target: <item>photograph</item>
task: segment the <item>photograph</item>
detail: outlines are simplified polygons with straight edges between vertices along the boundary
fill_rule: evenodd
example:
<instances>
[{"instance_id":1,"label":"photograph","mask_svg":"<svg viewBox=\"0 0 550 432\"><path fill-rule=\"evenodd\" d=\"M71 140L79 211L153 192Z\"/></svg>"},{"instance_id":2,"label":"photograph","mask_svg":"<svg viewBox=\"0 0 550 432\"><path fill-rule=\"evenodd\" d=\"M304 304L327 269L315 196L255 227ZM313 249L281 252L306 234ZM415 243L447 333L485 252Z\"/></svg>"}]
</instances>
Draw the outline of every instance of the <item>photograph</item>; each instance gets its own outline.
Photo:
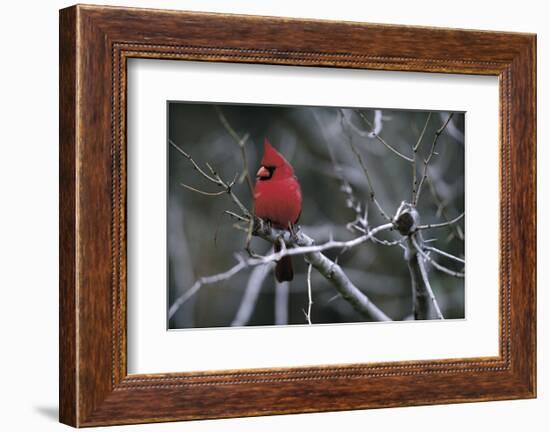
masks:
<instances>
[{"instance_id":1,"label":"photograph","mask_svg":"<svg viewBox=\"0 0 550 432\"><path fill-rule=\"evenodd\" d=\"M261 105L167 101L167 326L168 330L231 327L335 324L394 321L465 319L465 144L465 112L431 111L393 108Z\"/></svg>"}]
</instances>

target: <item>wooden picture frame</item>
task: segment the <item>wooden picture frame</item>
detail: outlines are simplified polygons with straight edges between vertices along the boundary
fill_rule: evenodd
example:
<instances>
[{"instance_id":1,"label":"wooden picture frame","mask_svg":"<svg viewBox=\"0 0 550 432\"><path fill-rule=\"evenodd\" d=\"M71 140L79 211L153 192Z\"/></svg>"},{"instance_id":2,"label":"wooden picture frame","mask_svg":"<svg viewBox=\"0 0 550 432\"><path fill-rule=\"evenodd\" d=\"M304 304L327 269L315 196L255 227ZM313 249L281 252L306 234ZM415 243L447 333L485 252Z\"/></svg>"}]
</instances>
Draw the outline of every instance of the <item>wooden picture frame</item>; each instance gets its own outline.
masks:
<instances>
[{"instance_id":1,"label":"wooden picture frame","mask_svg":"<svg viewBox=\"0 0 550 432\"><path fill-rule=\"evenodd\" d=\"M77 5L60 11L60 421L73 426L90 426L323 411L524 398L536 396L536 35L526 34L370 24ZM267 369L127 375L126 358L126 63L129 58L143 58L269 64L488 75L500 77L500 162L500 192L500 353L496 357Z\"/></svg>"}]
</instances>

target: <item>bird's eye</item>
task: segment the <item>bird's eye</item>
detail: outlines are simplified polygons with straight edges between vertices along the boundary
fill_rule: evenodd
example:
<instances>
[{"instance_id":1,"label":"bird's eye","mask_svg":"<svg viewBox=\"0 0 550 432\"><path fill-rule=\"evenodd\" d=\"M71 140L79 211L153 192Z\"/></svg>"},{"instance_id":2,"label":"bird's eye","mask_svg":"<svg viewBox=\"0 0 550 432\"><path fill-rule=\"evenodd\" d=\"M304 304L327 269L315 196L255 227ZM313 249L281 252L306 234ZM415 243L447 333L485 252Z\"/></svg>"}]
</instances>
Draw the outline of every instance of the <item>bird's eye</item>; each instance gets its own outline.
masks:
<instances>
[{"instance_id":1,"label":"bird's eye","mask_svg":"<svg viewBox=\"0 0 550 432\"><path fill-rule=\"evenodd\" d=\"M268 180L272 178L275 167L271 166L261 166L257 173L256 172L256 177L260 180Z\"/></svg>"}]
</instances>

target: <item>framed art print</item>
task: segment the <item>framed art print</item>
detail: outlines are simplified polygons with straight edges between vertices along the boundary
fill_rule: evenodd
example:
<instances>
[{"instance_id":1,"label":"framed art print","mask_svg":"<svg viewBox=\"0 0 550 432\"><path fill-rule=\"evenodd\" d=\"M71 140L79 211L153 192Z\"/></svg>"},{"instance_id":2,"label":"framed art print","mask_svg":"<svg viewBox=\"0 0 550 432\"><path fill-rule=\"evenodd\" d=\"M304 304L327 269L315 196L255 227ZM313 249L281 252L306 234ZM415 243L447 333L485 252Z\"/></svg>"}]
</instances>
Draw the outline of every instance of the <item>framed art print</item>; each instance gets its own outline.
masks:
<instances>
[{"instance_id":1,"label":"framed art print","mask_svg":"<svg viewBox=\"0 0 550 432\"><path fill-rule=\"evenodd\" d=\"M535 35L77 5L60 11L60 420L75 427L536 397L535 284L536 243L535 196Z\"/></svg>"}]
</instances>

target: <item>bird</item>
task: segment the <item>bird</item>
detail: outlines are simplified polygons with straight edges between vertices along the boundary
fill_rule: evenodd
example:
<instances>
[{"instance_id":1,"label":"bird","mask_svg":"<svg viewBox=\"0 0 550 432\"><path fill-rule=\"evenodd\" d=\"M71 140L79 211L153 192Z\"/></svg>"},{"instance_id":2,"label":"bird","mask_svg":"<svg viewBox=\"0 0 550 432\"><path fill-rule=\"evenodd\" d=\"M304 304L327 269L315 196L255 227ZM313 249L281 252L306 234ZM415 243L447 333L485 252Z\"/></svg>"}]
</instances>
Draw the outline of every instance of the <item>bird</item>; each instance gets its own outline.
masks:
<instances>
[{"instance_id":1,"label":"bird","mask_svg":"<svg viewBox=\"0 0 550 432\"><path fill-rule=\"evenodd\" d=\"M255 215L271 224L274 228L291 231L300 218L302 207L302 194L300 184L290 163L274 148L266 137L264 141L264 154L257 172L254 190L254 207ZM275 269L275 276L278 282L291 281L294 276L291 257L287 255L277 261ZM274 245L275 252L280 252L281 246L277 241Z\"/></svg>"}]
</instances>

